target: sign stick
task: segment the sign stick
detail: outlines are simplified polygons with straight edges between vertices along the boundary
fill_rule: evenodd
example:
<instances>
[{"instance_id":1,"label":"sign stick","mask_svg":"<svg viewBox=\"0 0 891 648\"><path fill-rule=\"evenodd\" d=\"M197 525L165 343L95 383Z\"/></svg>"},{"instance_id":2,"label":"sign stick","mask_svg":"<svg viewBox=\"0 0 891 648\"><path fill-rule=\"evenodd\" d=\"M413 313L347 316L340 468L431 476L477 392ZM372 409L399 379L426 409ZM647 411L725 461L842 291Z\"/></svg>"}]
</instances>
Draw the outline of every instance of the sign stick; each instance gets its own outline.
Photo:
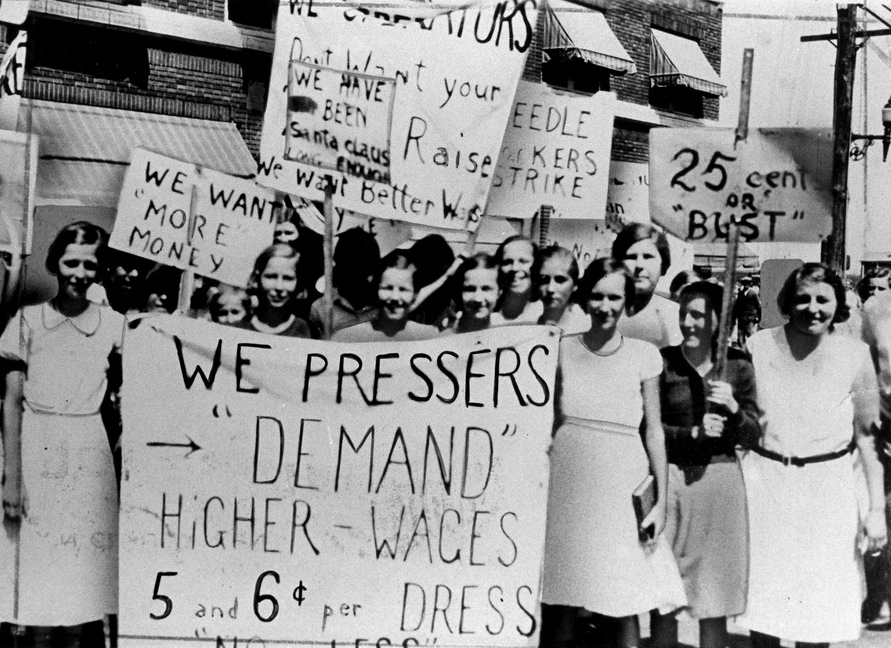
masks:
<instances>
[{"instance_id":1,"label":"sign stick","mask_svg":"<svg viewBox=\"0 0 891 648\"><path fill-rule=\"evenodd\" d=\"M725 264L722 306L719 327L718 342L714 361L713 374L718 380L727 381L727 354L733 322L733 310L736 280L736 268L740 235L738 223L734 220L728 225L728 238ZM749 111L751 96L752 67L754 52L752 48L744 50L741 86L739 117L736 135L736 143L743 142L747 139L748 129Z\"/></svg>"},{"instance_id":2,"label":"sign stick","mask_svg":"<svg viewBox=\"0 0 891 648\"><path fill-rule=\"evenodd\" d=\"M183 271L180 282L178 301L178 311L184 315L188 313L191 303L192 294L194 290L195 278L194 272L190 271ZM189 217L189 221L187 229L187 244L191 247L196 219L196 207L198 198L197 187L194 183L191 188Z\"/></svg>"},{"instance_id":3,"label":"sign stick","mask_svg":"<svg viewBox=\"0 0 891 648\"><path fill-rule=\"evenodd\" d=\"M333 193L333 179L329 174L326 179L324 200L323 204L324 226L323 251L324 257L324 280L325 288L323 298L323 331L324 339L330 339L334 332L333 324L334 291L333 278L334 222Z\"/></svg>"},{"instance_id":4,"label":"sign stick","mask_svg":"<svg viewBox=\"0 0 891 648\"><path fill-rule=\"evenodd\" d=\"M541 204L539 208L538 233L538 242L539 248L544 248L546 243L549 230L550 220L550 216L554 208L550 205Z\"/></svg>"}]
</instances>

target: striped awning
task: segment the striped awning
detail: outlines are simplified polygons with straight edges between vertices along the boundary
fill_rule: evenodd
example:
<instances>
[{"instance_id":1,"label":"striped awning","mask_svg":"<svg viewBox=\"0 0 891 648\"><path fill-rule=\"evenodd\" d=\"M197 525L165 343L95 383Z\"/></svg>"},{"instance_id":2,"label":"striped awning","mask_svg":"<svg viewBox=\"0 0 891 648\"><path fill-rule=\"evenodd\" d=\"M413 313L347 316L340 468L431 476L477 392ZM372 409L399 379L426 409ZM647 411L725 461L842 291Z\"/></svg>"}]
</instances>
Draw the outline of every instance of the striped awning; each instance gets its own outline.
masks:
<instances>
[{"instance_id":1,"label":"striped awning","mask_svg":"<svg viewBox=\"0 0 891 648\"><path fill-rule=\"evenodd\" d=\"M103 206L116 206L133 148L144 147L164 155L241 177L253 177L256 172L256 163L234 124L122 110L34 100L24 100L19 115L19 130L33 132L39 136L39 154L36 196L38 203L73 204Z\"/></svg>"},{"instance_id":2,"label":"striped awning","mask_svg":"<svg viewBox=\"0 0 891 648\"><path fill-rule=\"evenodd\" d=\"M727 91L725 86L706 58L696 41L653 28L652 32L651 65L650 78L653 86L683 85L709 95L726 96Z\"/></svg>"},{"instance_id":3,"label":"striped awning","mask_svg":"<svg viewBox=\"0 0 891 648\"><path fill-rule=\"evenodd\" d=\"M610 28L603 13L582 7L563 0L549 0L544 25L544 40L543 51L548 57L564 60L579 59L588 63L605 68L616 74L635 73L636 67L633 61Z\"/></svg>"}]
</instances>

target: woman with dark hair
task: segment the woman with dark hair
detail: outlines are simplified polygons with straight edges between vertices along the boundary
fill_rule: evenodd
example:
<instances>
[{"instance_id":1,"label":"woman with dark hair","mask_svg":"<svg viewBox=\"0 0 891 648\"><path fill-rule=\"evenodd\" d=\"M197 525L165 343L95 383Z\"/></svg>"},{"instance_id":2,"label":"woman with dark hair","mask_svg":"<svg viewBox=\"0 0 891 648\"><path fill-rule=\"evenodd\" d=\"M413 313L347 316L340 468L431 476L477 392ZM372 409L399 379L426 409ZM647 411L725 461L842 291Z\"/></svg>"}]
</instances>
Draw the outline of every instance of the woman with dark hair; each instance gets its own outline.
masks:
<instances>
[{"instance_id":1,"label":"woman with dark hair","mask_svg":"<svg viewBox=\"0 0 891 648\"><path fill-rule=\"evenodd\" d=\"M493 325L532 323L537 322L542 313L542 305L540 301L533 301L532 268L535 262L537 254L536 246L527 237L520 235L513 235L504 240L499 246L494 257L499 270L499 281L501 296L496 313L493 319Z\"/></svg>"},{"instance_id":2,"label":"woman with dark hair","mask_svg":"<svg viewBox=\"0 0 891 648\"><path fill-rule=\"evenodd\" d=\"M257 301L257 306L252 317L238 324L239 327L263 333L293 337L310 338L310 330L305 320L297 317L294 313L294 302L298 286L297 266L300 254L290 245L285 243L275 243L262 251L256 259L250 282L250 287Z\"/></svg>"},{"instance_id":3,"label":"woman with dark hair","mask_svg":"<svg viewBox=\"0 0 891 648\"><path fill-rule=\"evenodd\" d=\"M415 341L435 338L440 333L436 327L412 321L408 319L416 293L416 278L417 268L410 254L401 250L395 250L383 259L381 273L377 280L378 309L376 317L372 320L339 330L332 336L332 340L344 342Z\"/></svg>"},{"instance_id":4,"label":"woman with dark hair","mask_svg":"<svg viewBox=\"0 0 891 648\"><path fill-rule=\"evenodd\" d=\"M682 344L662 349L664 367L660 381L662 422L665 430L669 468L669 499L666 535L673 549L684 583L689 605L688 612L700 623L700 648L725 648L727 644L727 617L741 614L745 609L748 556L745 488L735 449L738 444L749 447L756 442L760 432L753 368L746 355L735 349L728 349L726 382L711 378L723 291L717 284L696 281L684 287L679 294L679 325L684 338ZM652 616L653 645L659 648L670 648L678 644L678 625L675 616Z\"/></svg>"},{"instance_id":5,"label":"woman with dark hair","mask_svg":"<svg viewBox=\"0 0 891 648\"><path fill-rule=\"evenodd\" d=\"M876 266L867 271L857 285L857 290L861 303L865 305L868 300L877 294L890 290L889 281L891 281L891 269L887 266Z\"/></svg>"},{"instance_id":6,"label":"woman with dark hair","mask_svg":"<svg viewBox=\"0 0 891 648\"><path fill-rule=\"evenodd\" d=\"M620 232L612 246L612 257L622 263L635 282L635 300L627 306L627 316L621 320L620 331L626 336L648 341L660 348L679 344L682 338L678 326L678 309L675 303L656 294L655 289L659 280L667 271L671 263L670 251L665 235L650 225L632 222Z\"/></svg>"},{"instance_id":7,"label":"woman with dark hair","mask_svg":"<svg viewBox=\"0 0 891 648\"><path fill-rule=\"evenodd\" d=\"M661 606L653 561L673 559L662 535L666 512L667 472L664 436L659 409L658 379L662 369L662 360L653 344L623 336L616 328L627 303L634 298L634 283L621 264L611 259L598 259L590 264L578 285L579 299L584 302L591 324L584 334L565 336L561 342L557 383L559 423L552 446L542 598L546 608L542 631L544 643L556 646L572 645L578 617L586 610L596 614L610 646L638 646L640 637L637 615ZM656 502L639 525L632 505L632 494L651 472L656 481Z\"/></svg>"},{"instance_id":8,"label":"woman with dark hair","mask_svg":"<svg viewBox=\"0 0 891 648\"><path fill-rule=\"evenodd\" d=\"M876 377L867 345L847 336L830 334L835 324L848 319L844 285L838 275L822 263L805 263L789 276L776 299L781 312L790 319L784 326L760 331L749 340L757 381L758 402L763 412L761 441L743 459L750 528L750 576L746 611L736 622L750 630L754 648L778 647L781 639L797 642L797 646L827 646L829 642L854 641L860 634L861 595L857 553L858 509L855 487L853 449L859 450L869 492L869 510L861 514L865 535L860 550L878 551L887 543L882 468L876 447L879 417Z\"/></svg>"},{"instance_id":9,"label":"woman with dark hair","mask_svg":"<svg viewBox=\"0 0 891 648\"><path fill-rule=\"evenodd\" d=\"M109 384L107 375L118 364L124 318L109 307L91 303L86 294L105 266L107 232L82 220L63 227L49 248L45 266L57 279L58 291L50 302L24 307L0 336L0 358L6 373L2 434L4 455L3 513L7 523L18 524L18 534L0 533L0 621L26 626L29 645L104 645L102 616L117 612L117 568L118 496L111 449L99 410ZM31 626L55 626L49 634L41 634ZM18 560L18 583L13 583L14 561ZM60 542L60 538L76 538L77 542ZM17 595L18 609L15 614L14 599Z\"/></svg>"},{"instance_id":10,"label":"woman with dark hair","mask_svg":"<svg viewBox=\"0 0 891 648\"><path fill-rule=\"evenodd\" d=\"M411 248L411 254L418 264L415 279L417 286L415 301L411 308L411 319L417 322L436 326L441 331L451 327L458 312L453 295L452 280L465 257L456 257L445 238L438 234L430 234L415 242Z\"/></svg>"},{"instance_id":11,"label":"woman with dark hair","mask_svg":"<svg viewBox=\"0 0 891 648\"><path fill-rule=\"evenodd\" d=\"M451 330L455 333L473 332L487 329L493 324L492 320L500 294L498 266L493 258L485 253L477 253L464 261L455 276L455 282L460 298L460 312Z\"/></svg>"},{"instance_id":12,"label":"woman with dark hair","mask_svg":"<svg viewBox=\"0 0 891 648\"><path fill-rule=\"evenodd\" d=\"M544 310L538 321L539 324L555 324L566 334L581 333L589 329L590 322L581 307L575 303L575 290L579 280L579 271L578 264L573 254L565 248L555 245L541 251L532 270L535 286Z\"/></svg>"}]
</instances>

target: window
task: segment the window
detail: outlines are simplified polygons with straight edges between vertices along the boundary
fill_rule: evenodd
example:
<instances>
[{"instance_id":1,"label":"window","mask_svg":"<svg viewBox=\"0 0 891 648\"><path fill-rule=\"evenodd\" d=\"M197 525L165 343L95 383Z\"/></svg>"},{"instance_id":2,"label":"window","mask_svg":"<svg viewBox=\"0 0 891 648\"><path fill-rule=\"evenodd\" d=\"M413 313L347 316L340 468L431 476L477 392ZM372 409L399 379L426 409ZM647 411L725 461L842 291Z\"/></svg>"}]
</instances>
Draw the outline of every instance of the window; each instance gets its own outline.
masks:
<instances>
[{"instance_id":1,"label":"window","mask_svg":"<svg viewBox=\"0 0 891 648\"><path fill-rule=\"evenodd\" d=\"M227 0L227 16L229 20L240 25L262 29L272 29L274 14L278 6L277 0Z\"/></svg>"}]
</instances>

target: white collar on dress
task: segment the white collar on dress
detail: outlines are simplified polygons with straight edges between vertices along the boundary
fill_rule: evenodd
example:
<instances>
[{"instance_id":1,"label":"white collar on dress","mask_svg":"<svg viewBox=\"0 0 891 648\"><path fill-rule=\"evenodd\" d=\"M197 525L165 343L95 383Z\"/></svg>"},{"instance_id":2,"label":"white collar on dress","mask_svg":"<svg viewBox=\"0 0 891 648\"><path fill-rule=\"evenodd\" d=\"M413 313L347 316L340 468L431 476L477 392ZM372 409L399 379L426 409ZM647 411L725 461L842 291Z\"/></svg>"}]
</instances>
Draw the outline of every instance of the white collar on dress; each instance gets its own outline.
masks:
<instances>
[{"instance_id":1,"label":"white collar on dress","mask_svg":"<svg viewBox=\"0 0 891 648\"><path fill-rule=\"evenodd\" d=\"M69 317L64 315L52 307L49 302L45 302L42 311L42 315L43 323L45 328L51 330L56 328L68 320L75 328L85 335L90 336L94 334L98 328L101 322L101 311L95 304L91 303L88 306L81 314L73 317Z\"/></svg>"}]
</instances>

